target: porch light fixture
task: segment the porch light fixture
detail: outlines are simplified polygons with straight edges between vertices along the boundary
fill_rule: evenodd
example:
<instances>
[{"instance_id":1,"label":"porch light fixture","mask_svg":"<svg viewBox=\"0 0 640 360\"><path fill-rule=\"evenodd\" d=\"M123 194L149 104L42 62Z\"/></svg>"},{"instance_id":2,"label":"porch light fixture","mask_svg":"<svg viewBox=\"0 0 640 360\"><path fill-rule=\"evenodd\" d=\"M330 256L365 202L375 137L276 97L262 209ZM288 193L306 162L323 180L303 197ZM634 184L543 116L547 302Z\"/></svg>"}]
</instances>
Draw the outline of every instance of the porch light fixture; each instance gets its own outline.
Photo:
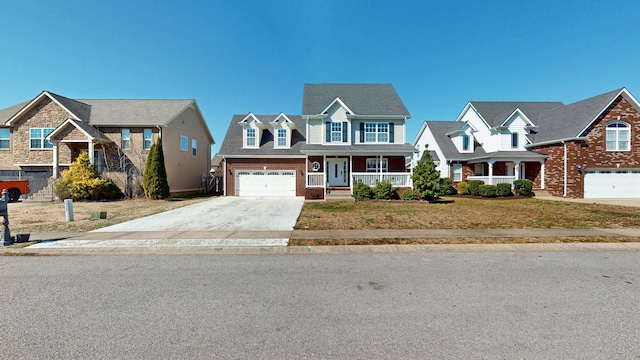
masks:
<instances>
[{"instance_id":1,"label":"porch light fixture","mask_svg":"<svg viewBox=\"0 0 640 360\"><path fill-rule=\"evenodd\" d=\"M576 171L580 173L582 169L582 166L579 164L575 166Z\"/></svg>"}]
</instances>

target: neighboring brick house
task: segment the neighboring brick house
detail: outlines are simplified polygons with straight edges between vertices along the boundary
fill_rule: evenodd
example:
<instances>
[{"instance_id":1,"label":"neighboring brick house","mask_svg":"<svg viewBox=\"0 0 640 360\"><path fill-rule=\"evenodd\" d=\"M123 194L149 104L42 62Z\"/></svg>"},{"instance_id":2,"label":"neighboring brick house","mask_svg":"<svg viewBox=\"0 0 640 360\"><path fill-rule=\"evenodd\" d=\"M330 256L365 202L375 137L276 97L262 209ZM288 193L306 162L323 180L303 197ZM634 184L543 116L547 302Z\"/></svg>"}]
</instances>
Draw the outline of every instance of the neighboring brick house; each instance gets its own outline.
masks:
<instances>
[{"instance_id":1,"label":"neighboring brick house","mask_svg":"<svg viewBox=\"0 0 640 360\"><path fill-rule=\"evenodd\" d=\"M0 177L9 178L46 179L45 186L52 183L76 158L81 152L89 152L91 161L103 175L113 180L126 194L139 193L148 150L158 137L162 137L167 177L172 194L198 191L202 189L203 176L207 176L210 169L211 147L214 141L195 100L80 100L70 99L44 90L32 100L0 110ZM32 186L32 193L39 189Z\"/></svg>"},{"instance_id":2,"label":"neighboring brick house","mask_svg":"<svg viewBox=\"0 0 640 360\"><path fill-rule=\"evenodd\" d=\"M310 199L323 199L326 193L335 190L351 190L358 180L373 186L379 180L387 180L400 191L411 187L410 173L405 169L405 159L415 153L415 148L406 143L406 120L411 116L391 84L304 84L302 115L256 115L252 113L233 116L219 153L223 158L225 186L225 195L242 196L303 196Z\"/></svg>"},{"instance_id":3,"label":"neighboring brick house","mask_svg":"<svg viewBox=\"0 0 640 360\"><path fill-rule=\"evenodd\" d=\"M414 163L420 158L427 145L443 177L450 177L456 182L466 179L480 179L492 184L510 182L520 178L532 179L535 188L544 189L553 195L574 198L623 198L640 197L637 186L640 182L640 106L637 101L624 87L591 98L566 105L559 102L469 102L455 121L425 121L413 144L420 150L414 158Z\"/></svg>"}]
</instances>

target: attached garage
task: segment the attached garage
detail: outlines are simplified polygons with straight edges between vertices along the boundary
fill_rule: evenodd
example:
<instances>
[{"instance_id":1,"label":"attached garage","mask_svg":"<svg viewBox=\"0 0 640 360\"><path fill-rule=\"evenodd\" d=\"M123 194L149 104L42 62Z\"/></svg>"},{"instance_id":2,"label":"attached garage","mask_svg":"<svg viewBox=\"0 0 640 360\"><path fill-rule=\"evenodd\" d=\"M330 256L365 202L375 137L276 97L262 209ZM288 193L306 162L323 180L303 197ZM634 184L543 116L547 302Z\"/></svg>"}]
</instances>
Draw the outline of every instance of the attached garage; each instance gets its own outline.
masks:
<instances>
[{"instance_id":1,"label":"attached garage","mask_svg":"<svg viewBox=\"0 0 640 360\"><path fill-rule=\"evenodd\" d=\"M283 171L259 170L242 170L236 172L235 186L236 184L235 192L236 196L296 196L296 171L290 170Z\"/></svg>"},{"instance_id":2,"label":"attached garage","mask_svg":"<svg viewBox=\"0 0 640 360\"><path fill-rule=\"evenodd\" d=\"M584 198L640 198L640 193L637 186L640 185L640 170L610 169L602 169L600 170L586 170L584 176Z\"/></svg>"}]
</instances>

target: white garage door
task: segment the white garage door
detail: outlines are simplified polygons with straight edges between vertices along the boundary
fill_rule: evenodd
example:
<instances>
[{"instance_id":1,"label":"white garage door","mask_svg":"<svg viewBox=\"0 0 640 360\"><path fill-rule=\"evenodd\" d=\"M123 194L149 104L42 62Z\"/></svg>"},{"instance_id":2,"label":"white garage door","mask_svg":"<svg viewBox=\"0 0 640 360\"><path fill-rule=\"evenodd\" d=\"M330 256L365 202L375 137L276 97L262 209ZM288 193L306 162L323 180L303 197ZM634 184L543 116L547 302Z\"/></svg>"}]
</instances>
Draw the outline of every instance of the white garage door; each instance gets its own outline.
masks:
<instances>
[{"instance_id":1,"label":"white garage door","mask_svg":"<svg viewBox=\"0 0 640 360\"><path fill-rule=\"evenodd\" d=\"M584 182L584 198L640 198L640 193L637 188L640 184L640 170L626 170L612 169L610 170L597 170L585 171Z\"/></svg>"},{"instance_id":2,"label":"white garage door","mask_svg":"<svg viewBox=\"0 0 640 360\"><path fill-rule=\"evenodd\" d=\"M295 171L273 171L252 170L248 171L238 171L236 177L236 196L296 196L296 175Z\"/></svg>"}]
</instances>

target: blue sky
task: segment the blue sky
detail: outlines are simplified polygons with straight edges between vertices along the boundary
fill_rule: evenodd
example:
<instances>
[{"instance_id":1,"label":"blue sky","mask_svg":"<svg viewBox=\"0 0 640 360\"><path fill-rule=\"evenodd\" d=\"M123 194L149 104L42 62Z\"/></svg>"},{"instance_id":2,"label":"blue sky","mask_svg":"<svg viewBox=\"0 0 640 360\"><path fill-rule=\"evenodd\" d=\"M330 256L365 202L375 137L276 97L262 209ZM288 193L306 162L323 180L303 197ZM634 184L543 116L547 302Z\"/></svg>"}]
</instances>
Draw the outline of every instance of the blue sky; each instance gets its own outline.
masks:
<instances>
[{"instance_id":1,"label":"blue sky","mask_svg":"<svg viewBox=\"0 0 640 360\"><path fill-rule=\"evenodd\" d=\"M29 100L45 89L70 98L195 98L215 139L213 154L219 149L232 114L262 114L300 114L303 84L330 82L361 83L392 83L412 115L406 134L412 140L424 120L454 120L469 100L504 101L516 100L573 102L624 86L640 97L640 2L634 1L429 1L274 0L220 1L113 0L107 1L65 0L52 1L20 0L0 4L0 80L0 109Z\"/></svg>"}]
</instances>

